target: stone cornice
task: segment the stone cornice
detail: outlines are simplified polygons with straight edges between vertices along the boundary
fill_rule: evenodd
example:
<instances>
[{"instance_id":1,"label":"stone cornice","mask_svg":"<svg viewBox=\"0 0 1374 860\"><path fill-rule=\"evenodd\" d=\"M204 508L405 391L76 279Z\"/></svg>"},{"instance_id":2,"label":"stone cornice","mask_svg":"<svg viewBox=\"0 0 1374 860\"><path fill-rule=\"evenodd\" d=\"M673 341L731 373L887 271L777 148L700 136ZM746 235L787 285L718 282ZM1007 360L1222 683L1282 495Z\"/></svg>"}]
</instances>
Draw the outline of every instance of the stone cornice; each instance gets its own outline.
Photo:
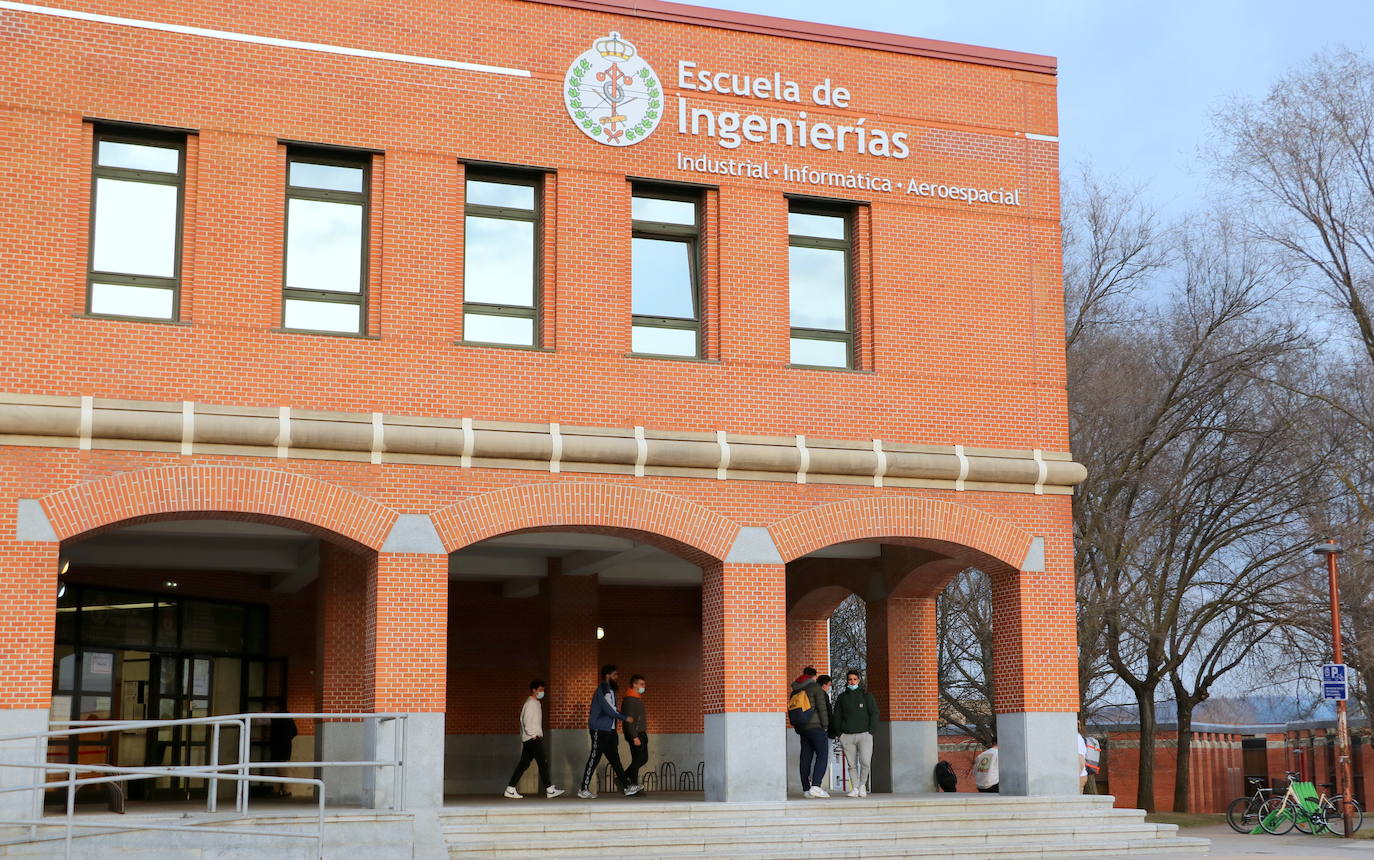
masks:
<instances>
[{"instance_id":1,"label":"stone cornice","mask_svg":"<svg viewBox=\"0 0 1374 860\"><path fill-rule=\"evenodd\" d=\"M34 446L395 463L568 472L904 487L931 487L980 491L1067 494L1086 477L1086 470L1067 453L904 444L866 440L829 440L792 437L539 424L275 408L226 406L186 402L148 402L82 397L0 394L0 445Z\"/></svg>"}]
</instances>

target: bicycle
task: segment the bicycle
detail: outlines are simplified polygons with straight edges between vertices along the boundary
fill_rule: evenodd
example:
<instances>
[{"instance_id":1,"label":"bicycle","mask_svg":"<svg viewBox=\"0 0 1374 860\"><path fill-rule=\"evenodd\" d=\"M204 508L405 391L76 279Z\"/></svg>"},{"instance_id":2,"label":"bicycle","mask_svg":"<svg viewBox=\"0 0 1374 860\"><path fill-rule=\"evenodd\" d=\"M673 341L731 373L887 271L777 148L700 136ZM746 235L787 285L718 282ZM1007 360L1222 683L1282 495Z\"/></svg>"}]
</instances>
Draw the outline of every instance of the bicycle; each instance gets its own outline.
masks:
<instances>
[{"instance_id":1,"label":"bicycle","mask_svg":"<svg viewBox=\"0 0 1374 860\"><path fill-rule=\"evenodd\" d=\"M1227 806L1226 819L1229 826L1238 833L1249 833L1261 823L1261 812L1266 801L1270 799L1272 788L1263 785L1263 779L1258 777L1249 777L1246 782L1255 789L1254 795L1237 797Z\"/></svg>"},{"instance_id":2,"label":"bicycle","mask_svg":"<svg viewBox=\"0 0 1374 860\"><path fill-rule=\"evenodd\" d=\"M1317 834L1329 832L1339 836L1345 834L1343 810L1348 808L1351 814L1352 833L1358 831L1363 822L1363 810L1356 799L1346 799L1339 794L1328 797L1324 791L1318 796L1312 795L1312 783L1300 783L1300 774L1288 772L1289 785L1283 797L1272 797L1266 801L1261 811L1260 825L1265 832L1275 835L1287 834L1295 825L1304 834ZM1300 784L1307 788L1301 794L1293 787ZM1332 787L1332 783L1320 783L1324 788Z\"/></svg>"}]
</instances>

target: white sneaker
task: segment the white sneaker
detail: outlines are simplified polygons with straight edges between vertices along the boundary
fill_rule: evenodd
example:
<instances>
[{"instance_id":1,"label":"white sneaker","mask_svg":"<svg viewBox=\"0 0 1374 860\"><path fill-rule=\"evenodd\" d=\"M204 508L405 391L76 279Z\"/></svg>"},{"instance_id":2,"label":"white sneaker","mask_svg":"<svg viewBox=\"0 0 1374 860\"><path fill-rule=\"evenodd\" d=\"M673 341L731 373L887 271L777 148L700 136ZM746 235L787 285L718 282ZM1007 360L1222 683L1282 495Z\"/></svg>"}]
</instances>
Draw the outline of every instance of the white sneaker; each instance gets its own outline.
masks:
<instances>
[{"instance_id":1,"label":"white sneaker","mask_svg":"<svg viewBox=\"0 0 1374 860\"><path fill-rule=\"evenodd\" d=\"M862 787L859 790L859 797L866 798L869 794L868 788Z\"/></svg>"},{"instance_id":2,"label":"white sneaker","mask_svg":"<svg viewBox=\"0 0 1374 860\"><path fill-rule=\"evenodd\" d=\"M584 799L594 799L598 796L596 793L586 789L582 789L577 792L577 797Z\"/></svg>"},{"instance_id":3,"label":"white sneaker","mask_svg":"<svg viewBox=\"0 0 1374 860\"><path fill-rule=\"evenodd\" d=\"M634 784L627 787L624 792L627 797L636 795L642 792L644 789L641 784Z\"/></svg>"},{"instance_id":4,"label":"white sneaker","mask_svg":"<svg viewBox=\"0 0 1374 860\"><path fill-rule=\"evenodd\" d=\"M504 798L517 799L523 799L523 795L519 794L515 787L509 786L504 790Z\"/></svg>"},{"instance_id":5,"label":"white sneaker","mask_svg":"<svg viewBox=\"0 0 1374 860\"><path fill-rule=\"evenodd\" d=\"M565 791L554 786L551 786L546 789L546 797L550 799L558 797L564 794Z\"/></svg>"},{"instance_id":6,"label":"white sneaker","mask_svg":"<svg viewBox=\"0 0 1374 860\"><path fill-rule=\"evenodd\" d=\"M811 797L816 798L829 798L831 795L818 785L813 785L809 792Z\"/></svg>"},{"instance_id":7,"label":"white sneaker","mask_svg":"<svg viewBox=\"0 0 1374 860\"><path fill-rule=\"evenodd\" d=\"M854 798L858 798L863 796L861 789L856 788L851 790L847 793L847 797Z\"/></svg>"}]
</instances>

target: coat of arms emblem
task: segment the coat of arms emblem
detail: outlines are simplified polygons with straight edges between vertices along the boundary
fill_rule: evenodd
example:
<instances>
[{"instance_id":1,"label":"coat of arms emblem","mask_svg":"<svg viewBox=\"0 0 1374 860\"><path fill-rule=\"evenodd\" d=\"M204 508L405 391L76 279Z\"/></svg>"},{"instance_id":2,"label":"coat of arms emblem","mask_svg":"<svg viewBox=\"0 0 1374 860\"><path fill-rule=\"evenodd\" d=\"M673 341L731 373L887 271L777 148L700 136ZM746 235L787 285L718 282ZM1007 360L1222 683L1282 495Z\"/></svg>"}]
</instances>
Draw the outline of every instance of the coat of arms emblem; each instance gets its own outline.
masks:
<instances>
[{"instance_id":1,"label":"coat of arms emblem","mask_svg":"<svg viewBox=\"0 0 1374 860\"><path fill-rule=\"evenodd\" d=\"M564 101L570 116L582 131L597 142L613 146L629 146L642 140L655 130L663 114L662 90L657 74L638 54L634 45L615 32L611 32L574 60L570 66L565 79Z\"/></svg>"}]
</instances>

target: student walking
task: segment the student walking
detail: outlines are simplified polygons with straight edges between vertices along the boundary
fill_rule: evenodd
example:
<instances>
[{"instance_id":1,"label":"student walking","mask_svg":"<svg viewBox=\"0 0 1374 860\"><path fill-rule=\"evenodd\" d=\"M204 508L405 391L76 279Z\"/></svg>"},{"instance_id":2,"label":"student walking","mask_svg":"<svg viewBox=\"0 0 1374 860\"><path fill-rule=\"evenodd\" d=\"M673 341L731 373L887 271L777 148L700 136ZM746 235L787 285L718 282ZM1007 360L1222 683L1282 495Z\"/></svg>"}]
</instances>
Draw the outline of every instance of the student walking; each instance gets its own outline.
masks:
<instances>
[{"instance_id":1,"label":"student walking","mask_svg":"<svg viewBox=\"0 0 1374 860\"><path fill-rule=\"evenodd\" d=\"M647 763L649 744L647 729L647 718L643 697L646 690L646 678L642 675L636 674L631 676L628 690L622 706L625 718L622 724L622 729L630 750L630 761L626 774L632 784L640 785L640 770Z\"/></svg>"},{"instance_id":2,"label":"student walking","mask_svg":"<svg viewBox=\"0 0 1374 860\"><path fill-rule=\"evenodd\" d=\"M814 668L807 666L792 685L792 695L789 701L789 719L801 742L799 766L803 797L825 798L830 796L821 785L828 765L829 752L830 706L829 698L821 685L831 681L829 676L818 676Z\"/></svg>"},{"instance_id":3,"label":"student walking","mask_svg":"<svg viewBox=\"0 0 1374 860\"><path fill-rule=\"evenodd\" d=\"M998 751L996 743L982 752L974 761L973 775L976 788L979 792L988 793L999 793L999 779L1000 781Z\"/></svg>"},{"instance_id":4,"label":"student walking","mask_svg":"<svg viewBox=\"0 0 1374 860\"><path fill-rule=\"evenodd\" d=\"M875 697L863 686L860 673L856 670L849 670L846 676L846 687L834 701L832 734L838 734L848 763L849 775L852 786L848 797L867 797L870 788L873 747L873 734L878 724L878 707Z\"/></svg>"},{"instance_id":5,"label":"student walking","mask_svg":"<svg viewBox=\"0 0 1374 860\"><path fill-rule=\"evenodd\" d=\"M516 786L532 762L536 764L539 780L539 788L547 798L554 798L566 793L550 783L547 755L543 745L542 700L545 694L545 681L535 680L529 684L530 693L520 711L520 729L522 745L521 756L504 792L504 798L521 799Z\"/></svg>"},{"instance_id":6,"label":"student walking","mask_svg":"<svg viewBox=\"0 0 1374 860\"><path fill-rule=\"evenodd\" d=\"M591 700L588 723L591 746L578 797L583 798L594 798L598 795L590 789L597 765L603 756L610 765L626 796L636 795L643 790L642 786L629 780L620 761L616 731L616 722L625 720L625 715L616 708L616 693L618 678L618 671L615 665L609 664L602 667L601 676L602 680Z\"/></svg>"}]
</instances>

